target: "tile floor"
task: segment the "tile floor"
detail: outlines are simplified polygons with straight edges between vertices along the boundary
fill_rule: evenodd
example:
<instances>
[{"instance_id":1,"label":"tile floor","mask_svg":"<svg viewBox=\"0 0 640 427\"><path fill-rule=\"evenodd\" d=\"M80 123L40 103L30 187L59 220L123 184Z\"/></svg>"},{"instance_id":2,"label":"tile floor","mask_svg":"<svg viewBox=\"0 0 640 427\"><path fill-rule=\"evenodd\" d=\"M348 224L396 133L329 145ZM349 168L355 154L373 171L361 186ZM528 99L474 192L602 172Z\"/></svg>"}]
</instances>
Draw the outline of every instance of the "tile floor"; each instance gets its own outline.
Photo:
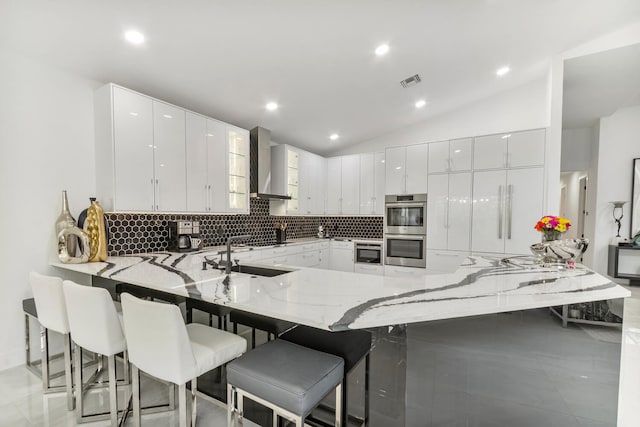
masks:
<instances>
[{"instance_id":1,"label":"tile floor","mask_svg":"<svg viewBox=\"0 0 640 427\"><path fill-rule=\"evenodd\" d=\"M547 310L530 310L520 312L410 325L407 330L406 425L419 427L462 426L616 426L620 345L597 340L574 324L563 330L556 318L552 317ZM39 379L22 366L0 372L0 426L76 426L74 414L66 410L64 395L43 395ZM226 426L226 413L224 409L201 399L198 403L198 425ZM142 425L178 426L177 413L163 413L145 416ZM154 390L149 399L162 402L166 387L146 379L145 390ZM384 425L380 406L372 408L372 427ZM97 392L92 395L91 409L106 401L104 394ZM392 392L378 388L371 391L379 396ZM85 424L89 426L109 425L105 421ZM381 383L393 383L393 377Z\"/></svg>"}]
</instances>

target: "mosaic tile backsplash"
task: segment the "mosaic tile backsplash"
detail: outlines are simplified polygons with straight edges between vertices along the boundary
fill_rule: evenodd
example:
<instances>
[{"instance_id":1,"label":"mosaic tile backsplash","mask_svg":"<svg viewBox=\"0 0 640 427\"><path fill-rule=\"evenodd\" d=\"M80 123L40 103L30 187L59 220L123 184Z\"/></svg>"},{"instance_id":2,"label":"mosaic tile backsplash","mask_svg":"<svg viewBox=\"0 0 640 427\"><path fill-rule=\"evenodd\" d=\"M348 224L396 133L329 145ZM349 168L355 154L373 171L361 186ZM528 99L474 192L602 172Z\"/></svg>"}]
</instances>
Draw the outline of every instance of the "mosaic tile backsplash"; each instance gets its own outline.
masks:
<instances>
[{"instance_id":1,"label":"mosaic tile backsplash","mask_svg":"<svg viewBox=\"0 0 640 427\"><path fill-rule=\"evenodd\" d=\"M328 225L331 237L366 238L383 238L383 216L270 216L269 211L269 201L261 199L250 199L250 214L226 215L194 214L106 213L109 235L108 248L111 256L162 251L167 249L168 243L167 221L179 220L200 221L200 233L205 246L214 246L225 245L228 236L250 234L254 238L247 244L257 246L275 243L275 233L274 224L282 222L287 222L287 239L317 236L318 225Z\"/></svg>"}]
</instances>

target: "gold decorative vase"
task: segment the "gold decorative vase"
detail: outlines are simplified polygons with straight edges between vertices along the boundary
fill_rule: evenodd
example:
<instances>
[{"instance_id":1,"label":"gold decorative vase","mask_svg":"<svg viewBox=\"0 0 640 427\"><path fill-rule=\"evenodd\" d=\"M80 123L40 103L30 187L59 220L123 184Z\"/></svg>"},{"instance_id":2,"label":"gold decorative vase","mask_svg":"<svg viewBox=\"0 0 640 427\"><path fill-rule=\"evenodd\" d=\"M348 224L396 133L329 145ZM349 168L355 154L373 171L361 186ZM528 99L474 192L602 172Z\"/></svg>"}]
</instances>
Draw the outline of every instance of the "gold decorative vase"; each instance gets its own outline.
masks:
<instances>
[{"instance_id":1,"label":"gold decorative vase","mask_svg":"<svg viewBox=\"0 0 640 427\"><path fill-rule=\"evenodd\" d=\"M89 259L90 262L101 262L107 260L107 245L104 215L104 211L97 201L92 201L91 205L87 210L87 215L84 227L89 239L90 254Z\"/></svg>"},{"instance_id":2,"label":"gold decorative vase","mask_svg":"<svg viewBox=\"0 0 640 427\"><path fill-rule=\"evenodd\" d=\"M58 234L58 258L62 263L75 264L88 262L90 253L89 237L84 231L75 226L69 226L62 229ZM82 254L81 252L80 256L75 256L75 249L73 254L68 249L68 242L72 241L75 242L80 241Z\"/></svg>"}]
</instances>

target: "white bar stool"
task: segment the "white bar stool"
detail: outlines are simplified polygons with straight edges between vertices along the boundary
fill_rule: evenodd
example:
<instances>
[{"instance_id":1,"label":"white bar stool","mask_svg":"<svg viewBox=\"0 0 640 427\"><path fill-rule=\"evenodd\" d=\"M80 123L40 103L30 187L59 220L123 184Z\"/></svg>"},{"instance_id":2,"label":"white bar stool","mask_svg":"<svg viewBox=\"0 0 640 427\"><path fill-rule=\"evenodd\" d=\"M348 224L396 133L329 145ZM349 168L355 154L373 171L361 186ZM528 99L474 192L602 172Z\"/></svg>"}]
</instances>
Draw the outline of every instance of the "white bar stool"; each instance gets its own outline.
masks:
<instances>
[{"instance_id":1,"label":"white bar stool","mask_svg":"<svg viewBox=\"0 0 640 427\"><path fill-rule=\"evenodd\" d=\"M80 285L65 279L63 286L71 335L72 339L75 344L75 361L82 360L82 348L107 357L108 363L109 395L110 410L108 414L84 415L83 410L83 397L85 390L82 370L79 366L75 369L76 413L78 422L85 422L103 419L110 419L112 426L118 426L117 391L116 369L115 356L120 353L124 353L125 373L125 381L128 375L127 369L126 344L120 318L108 291L102 288Z\"/></svg>"},{"instance_id":2,"label":"white bar stool","mask_svg":"<svg viewBox=\"0 0 640 427\"><path fill-rule=\"evenodd\" d=\"M191 381L192 405L191 425L195 426L196 416L196 407L197 377L230 361L244 353L247 347L246 340L233 334L204 325L192 323L185 325L179 308L174 305L142 300L124 292L121 297L126 338L132 370L133 400L133 417L135 426L141 426L140 408L139 370L158 378L179 385L179 418L181 427L187 427L187 396L186 383Z\"/></svg>"},{"instance_id":3,"label":"white bar stool","mask_svg":"<svg viewBox=\"0 0 640 427\"><path fill-rule=\"evenodd\" d=\"M67 406L69 410L73 410L74 405L72 385L72 365L70 331L65 300L63 292L63 280L57 277L45 276L31 271L29 278L35 301L39 321L41 325L41 368L44 393L50 393L66 391L67 395ZM51 376L49 370L50 357L49 352L49 330L64 335L64 362L65 386L51 386Z\"/></svg>"}]
</instances>

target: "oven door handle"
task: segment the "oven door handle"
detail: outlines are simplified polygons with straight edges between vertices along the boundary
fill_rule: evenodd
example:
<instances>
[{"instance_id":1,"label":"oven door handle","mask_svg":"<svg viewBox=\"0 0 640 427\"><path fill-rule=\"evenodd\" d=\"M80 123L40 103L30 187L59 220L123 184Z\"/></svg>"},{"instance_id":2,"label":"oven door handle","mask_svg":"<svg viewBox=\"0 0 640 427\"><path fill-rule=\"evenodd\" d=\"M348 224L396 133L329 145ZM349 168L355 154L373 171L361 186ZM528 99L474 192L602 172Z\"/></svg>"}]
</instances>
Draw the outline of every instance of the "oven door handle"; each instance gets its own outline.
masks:
<instances>
[{"instance_id":1,"label":"oven door handle","mask_svg":"<svg viewBox=\"0 0 640 427\"><path fill-rule=\"evenodd\" d=\"M408 235L410 234L404 235L392 235L388 234L385 236L385 240L393 239L402 240L422 240L424 241L426 236L422 235Z\"/></svg>"},{"instance_id":2,"label":"oven door handle","mask_svg":"<svg viewBox=\"0 0 640 427\"><path fill-rule=\"evenodd\" d=\"M419 207L426 208L426 202L410 202L404 203L400 202L398 203L386 203L386 208L408 208Z\"/></svg>"}]
</instances>

